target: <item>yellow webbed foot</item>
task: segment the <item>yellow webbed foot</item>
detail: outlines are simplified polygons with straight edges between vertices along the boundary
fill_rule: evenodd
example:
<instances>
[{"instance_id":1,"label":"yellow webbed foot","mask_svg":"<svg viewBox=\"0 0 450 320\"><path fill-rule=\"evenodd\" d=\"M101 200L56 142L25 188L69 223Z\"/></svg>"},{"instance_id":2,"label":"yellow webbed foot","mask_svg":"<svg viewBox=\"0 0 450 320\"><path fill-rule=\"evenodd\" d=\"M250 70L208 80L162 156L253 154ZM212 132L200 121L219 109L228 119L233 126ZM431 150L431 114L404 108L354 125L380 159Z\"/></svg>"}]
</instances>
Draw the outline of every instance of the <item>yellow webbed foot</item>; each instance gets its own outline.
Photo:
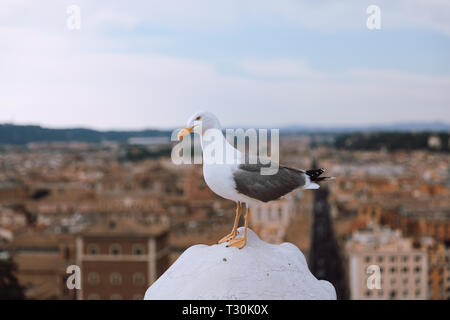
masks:
<instances>
[{"instance_id":1,"label":"yellow webbed foot","mask_svg":"<svg viewBox=\"0 0 450 320\"><path fill-rule=\"evenodd\" d=\"M227 244L227 248L228 247L232 246L237 248L240 249L244 247L246 243L246 238L242 237L244 238L239 238L228 241L230 242Z\"/></svg>"},{"instance_id":2,"label":"yellow webbed foot","mask_svg":"<svg viewBox=\"0 0 450 320\"><path fill-rule=\"evenodd\" d=\"M218 241L218 245L219 244L226 242L227 242L234 239L236 237L237 233L238 232L231 232L231 233L227 235Z\"/></svg>"}]
</instances>

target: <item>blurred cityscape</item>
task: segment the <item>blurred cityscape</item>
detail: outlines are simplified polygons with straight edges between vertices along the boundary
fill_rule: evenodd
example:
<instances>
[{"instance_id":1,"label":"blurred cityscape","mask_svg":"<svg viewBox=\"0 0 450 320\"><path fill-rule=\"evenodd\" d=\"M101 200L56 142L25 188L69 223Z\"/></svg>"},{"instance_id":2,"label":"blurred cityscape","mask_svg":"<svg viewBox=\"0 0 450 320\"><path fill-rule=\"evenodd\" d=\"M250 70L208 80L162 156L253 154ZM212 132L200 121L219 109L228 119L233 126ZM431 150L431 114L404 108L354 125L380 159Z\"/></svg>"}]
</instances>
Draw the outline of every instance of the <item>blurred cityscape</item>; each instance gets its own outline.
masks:
<instances>
[{"instance_id":1,"label":"blurred cityscape","mask_svg":"<svg viewBox=\"0 0 450 320\"><path fill-rule=\"evenodd\" d=\"M169 134L154 133L150 136L135 136L92 142L57 141L46 142L45 137L34 142L16 140L16 144L1 144L0 153L0 298L6 299L142 299L147 288L190 246L201 243L211 245L231 230L236 203L218 197L211 192L203 180L201 165L176 165L171 162ZM273 243L291 242L303 250L314 276L333 282L339 299L450 299L450 160L448 132L377 132L304 133L291 130L281 134L280 157L282 164L299 168L324 167L336 180L324 183L319 190L298 190L285 199L263 205L253 215L250 226L263 240ZM67 266L76 265L81 268L81 290L67 288ZM377 265L381 272L381 288L369 288L367 281L370 274L367 267Z\"/></svg>"}]
</instances>

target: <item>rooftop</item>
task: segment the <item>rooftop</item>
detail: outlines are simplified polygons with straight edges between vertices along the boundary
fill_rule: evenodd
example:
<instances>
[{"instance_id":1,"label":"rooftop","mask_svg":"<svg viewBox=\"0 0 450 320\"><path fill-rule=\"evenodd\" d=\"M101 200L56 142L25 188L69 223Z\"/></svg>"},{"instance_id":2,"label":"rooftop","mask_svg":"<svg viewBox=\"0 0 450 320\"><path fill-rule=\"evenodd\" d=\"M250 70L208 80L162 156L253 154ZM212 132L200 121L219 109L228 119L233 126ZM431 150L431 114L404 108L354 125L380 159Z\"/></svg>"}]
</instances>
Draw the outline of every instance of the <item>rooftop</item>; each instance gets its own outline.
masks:
<instances>
[{"instance_id":1,"label":"rooftop","mask_svg":"<svg viewBox=\"0 0 450 320\"><path fill-rule=\"evenodd\" d=\"M148 236L158 236L167 232L168 230L167 226L159 224L155 225L141 224L137 222L132 219L120 218L106 218L98 221L92 225L79 233L84 236L118 237L134 236L132 237L141 236L145 237Z\"/></svg>"}]
</instances>

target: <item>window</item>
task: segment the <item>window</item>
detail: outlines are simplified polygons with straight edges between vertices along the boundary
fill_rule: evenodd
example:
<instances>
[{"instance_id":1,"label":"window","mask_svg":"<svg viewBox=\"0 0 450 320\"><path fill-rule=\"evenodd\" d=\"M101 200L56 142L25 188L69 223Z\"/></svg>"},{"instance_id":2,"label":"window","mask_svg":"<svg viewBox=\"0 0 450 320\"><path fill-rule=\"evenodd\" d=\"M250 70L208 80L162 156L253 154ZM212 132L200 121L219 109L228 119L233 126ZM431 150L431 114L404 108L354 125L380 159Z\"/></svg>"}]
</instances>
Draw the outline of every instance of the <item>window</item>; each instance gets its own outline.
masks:
<instances>
[{"instance_id":1,"label":"window","mask_svg":"<svg viewBox=\"0 0 450 320\"><path fill-rule=\"evenodd\" d=\"M69 260L70 258L70 250L69 248L65 248L64 251L64 256L65 260Z\"/></svg>"},{"instance_id":2,"label":"window","mask_svg":"<svg viewBox=\"0 0 450 320\"><path fill-rule=\"evenodd\" d=\"M367 290L366 292L366 296L369 297L370 297L371 293L370 290Z\"/></svg>"},{"instance_id":3,"label":"window","mask_svg":"<svg viewBox=\"0 0 450 320\"><path fill-rule=\"evenodd\" d=\"M390 262L395 262L396 260L396 256L391 256L390 260L392 261Z\"/></svg>"},{"instance_id":4,"label":"window","mask_svg":"<svg viewBox=\"0 0 450 320\"><path fill-rule=\"evenodd\" d=\"M405 289L403 292L403 296L408 296L408 290Z\"/></svg>"},{"instance_id":5,"label":"window","mask_svg":"<svg viewBox=\"0 0 450 320\"><path fill-rule=\"evenodd\" d=\"M112 294L110 298L110 300L121 300L122 298L120 294Z\"/></svg>"},{"instance_id":6,"label":"window","mask_svg":"<svg viewBox=\"0 0 450 320\"><path fill-rule=\"evenodd\" d=\"M391 268L391 273L396 273L397 269L394 267Z\"/></svg>"},{"instance_id":7,"label":"window","mask_svg":"<svg viewBox=\"0 0 450 320\"><path fill-rule=\"evenodd\" d=\"M111 284L116 285L120 285L122 281L122 279L121 274L117 272L112 272L110 278Z\"/></svg>"},{"instance_id":8,"label":"window","mask_svg":"<svg viewBox=\"0 0 450 320\"><path fill-rule=\"evenodd\" d=\"M367 263L370 262L371 258L370 260L370 256L366 256L365 260Z\"/></svg>"},{"instance_id":9,"label":"window","mask_svg":"<svg viewBox=\"0 0 450 320\"><path fill-rule=\"evenodd\" d=\"M403 261L406 262L408 261L409 257L407 256L403 256Z\"/></svg>"},{"instance_id":10,"label":"window","mask_svg":"<svg viewBox=\"0 0 450 320\"><path fill-rule=\"evenodd\" d=\"M120 255L121 253L121 246L118 244L112 244L110 247L110 254L113 255Z\"/></svg>"},{"instance_id":11,"label":"window","mask_svg":"<svg viewBox=\"0 0 450 320\"><path fill-rule=\"evenodd\" d=\"M143 255L144 253L144 246L141 244L133 244L133 255Z\"/></svg>"},{"instance_id":12,"label":"window","mask_svg":"<svg viewBox=\"0 0 450 320\"><path fill-rule=\"evenodd\" d=\"M415 270L416 273L418 273L422 270L421 269L420 267L416 267Z\"/></svg>"},{"instance_id":13,"label":"window","mask_svg":"<svg viewBox=\"0 0 450 320\"><path fill-rule=\"evenodd\" d=\"M391 284L395 284L396 283L396 279L394 278L391 279Z\"/></svg>"},{"instance_id":14,"label":"window","mask_svg":"<svg viewBox=\"0 0 450 320\"><path fill-rule=\"evenodd\" d=\"M145 284L145 278L143 274L141 273L134 273L133 276L133 283L136 285L141 285Z\"/></svg>"},{"instance_id":15,"label":"window","mask_svg":"<svg viewBox=\"0 0 450 320\"><path fill-rule=\"evenodd\" d=\"M405 286L408 282L408 278L404 278L403 280L403 284L405 284Z\"/></svg>"},{"instance_id":16,"label":"window","mask_svg":"<svg viewBox=\"0 0 450 320\"><path fill-rule=\"evenodd\" d=\"M93 284L91 285L95 285L99 283L100 282L100 278L98 273L96 272L90 272L88 275L88 283Z\"/></svg>"},{"instance_id":17,"label":"window","mask_svg":"<svg viewBox=\"0 0 450 320\"><path fill-rule=\"evenodd\" d=\"M88 254L93 255L99 254L99 249L98 245L94 244L90 244L87 246L87 250Z\"/></svg>"},{"instance_id":18,"label":"window","mask_svg":"<svg viewBox=\"0 0 450 320\"><path fill-rule=\"evenodd\" d=\"M100 300L100 299L99 295L95 293L92 293L88 295L87 299L90 300Z\"/></svg>"},{"instance_id":19,"label":"window","mask_svg":"<svg viewBox=\"0 0 450 320\"><path fill-rule=\"evenodd\" d=\"M415 257L415 261L417 262L421 260L421 256L420 255L416 255Z\"/></svg>"},{"instance_id":20,"label":"window","mask_svg":"<svg viewBox=\"0 0 450 320\"><path fill-rule=\"evenodd\" d=\"M415 292L416 296L419 296L421 292L420 289L417 289Z\"/></svg>"},{"instance_id":21,"label":"window","mask_svg":"<svg viewBox=\"0 0 450 320\"><path fill-rule=\"evenodd\" d=\"M395 298L397 293L396 290L392 290L390 293L390 298L393 299Z\"/></svg>"},{"instance_id":22,"label":"window","mask_svg":"<svg viewBox=\"0 0 450 320\"><path fill-rule=\"evenodd\" d=\"M379 263L383 262L383 257L381 256L378 257L378 262L381 262Z\"/></svg>"},{"instance_id":23,"label":"window","mask_svg":"<svg viewBox=\"0 0 450 320\"><path fill-rule=\"evenodd\" d=\"M408 267L404 267L403 270L404 273L406 273L410 270L409 269Z\"/></svg>"}]
</instances>

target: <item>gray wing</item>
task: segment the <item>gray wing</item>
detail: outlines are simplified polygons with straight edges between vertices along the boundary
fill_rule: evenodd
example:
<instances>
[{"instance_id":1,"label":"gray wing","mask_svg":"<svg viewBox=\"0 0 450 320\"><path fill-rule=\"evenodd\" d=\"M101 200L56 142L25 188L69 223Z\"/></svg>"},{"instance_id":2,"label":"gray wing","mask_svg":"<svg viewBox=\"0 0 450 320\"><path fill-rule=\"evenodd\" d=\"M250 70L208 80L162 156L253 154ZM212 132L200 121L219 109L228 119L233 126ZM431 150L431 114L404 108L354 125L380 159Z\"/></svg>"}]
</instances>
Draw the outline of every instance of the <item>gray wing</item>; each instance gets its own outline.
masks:
<instances>
[{"instance_id":1,"label":"gray wing","mask_svg":"<svg viewBox=\"0 0 450 320\"><path fill-rule=\"evenodd\" d=\"M272 175L261 175L261 169L267 165L257 164L246 164L240 164L237 169L233 173L233 177L236 185L235 189L240 193L252 198L265 202L276 200L295 189L305 185L305 172L302 170L281 166L276 174Z\"/></svg>"}]
</instances>

